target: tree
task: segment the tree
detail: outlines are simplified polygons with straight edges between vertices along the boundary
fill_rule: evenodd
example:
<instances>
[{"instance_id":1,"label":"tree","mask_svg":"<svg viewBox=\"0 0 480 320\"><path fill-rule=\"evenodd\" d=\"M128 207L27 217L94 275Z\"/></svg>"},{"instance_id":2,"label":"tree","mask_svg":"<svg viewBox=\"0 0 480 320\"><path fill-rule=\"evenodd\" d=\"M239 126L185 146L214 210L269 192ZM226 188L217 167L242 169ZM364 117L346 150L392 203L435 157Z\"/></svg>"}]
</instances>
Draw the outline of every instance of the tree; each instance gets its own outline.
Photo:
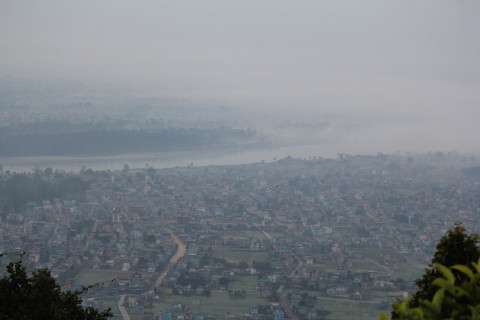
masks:
<instances>
[{"instance_id":1,"label":"tree","mask_svg":"<svg viewBox=\"0 0 480 320\"><path fill-rule=\"evenodd\" d=\"M420 279L415 280L419 290L408 300L408 306L411 308L421 307L421 301L432 300L439 288L434 284L434 280L442 276L442 274L437 267L439 265L449 268L455 265L465 265L472 268L471 263L479 260L480 256L480 250L477 246L480 236L477 234L467 234L465 228L461 223L457 222L454 228L447 231L437 244L434 256L428 268L425 269L425 273ZM455 282L458 286L467 279L465 274L454 270ZM392 319L399 319L399 313L394 309L392 312ZM447 308L442 308L442 315L450 314L451 310Z\"/></svg>"},{"instance_id":2,"label":"tree","mask_svg":"<svg viewBox=\"0 0 480 320\"><path fill-rule=\"evenodd\" d=\"M154 168L150 167L146 170L146 172L148 176L153 177L155 175L156 171Z\"/></svg>"},{"instance_id":3,"label":"tree","mask_svg":"<svg viewBox=\"0 0 480 320\"><path fill-rule=\"evenodd\" d=\"M413 296L393 304L393 307L397 314L398 319L407 320L431 320L454 319L461 320L480 319L480 259L477 263L471 262L469 266L463 265L454 265L450 269L438 263L435 266L441 276L433 280L431 284L437 288L432 299L420 299L420 306L412 308L409 304ZM389 320L385 313L380 314L380 320ZM463 281L458 285L458 277L453 274L462 275Z\"/></svg>"},{"instance_id":4,"label":"tree","mask_svg":"<svg viewBox=\"0 0 480 320\"><path fill-rule=\"evenodd\" d=\"M47 167L44 171L45 175L49 176L53 175L53 169L49 167Z\"/></svg>"},{"instance_id":5,"label":"tree","mask_svg":"<svg viewBox=\"0 0 480 320\"><path fill-rule=\"evenodd\" d=\"M124 164L123 169L123 174L127 175L129 170L130 169L128 164Z\"/></svg>"},{"instance_id":6,"label":"tree","mask_svg":"<svg viewBox=\"0 0 480 320\"><path fill-rule=\"evenodd\" d=\"M20 319L37 320L45 319L56 320L64 319L81 320L104 320L113 316L110 310L100 311L92 307L82 307L82 299L79 295L93 286L86 287L81 290L73 291L62 291L60 285L57 284L48 269L39 269L30 273L26 271L26 267L22 263L22 257L18 261L10 262L6 268L6 274L0 280L0 320Z\"/></svg>"}]
</instances>

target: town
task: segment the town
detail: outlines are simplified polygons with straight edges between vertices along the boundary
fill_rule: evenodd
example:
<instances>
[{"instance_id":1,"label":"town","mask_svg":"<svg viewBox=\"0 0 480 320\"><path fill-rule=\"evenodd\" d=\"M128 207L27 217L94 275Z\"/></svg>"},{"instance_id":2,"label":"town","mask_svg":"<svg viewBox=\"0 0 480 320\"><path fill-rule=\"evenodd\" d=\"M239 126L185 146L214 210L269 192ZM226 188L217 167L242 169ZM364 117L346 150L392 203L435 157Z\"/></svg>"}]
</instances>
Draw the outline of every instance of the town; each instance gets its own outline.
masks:
<instances>
[{"instance_id":1,"label":"town","mask_svg":"<svg viewBox=\"0 0 480 320\"><path fill-rule=\"evenodd\" d=\"M375 319L381 311L388 311L392 302L416 291L415 281L430 262L438 239L457 222L463 223L470 233L479 233L480 193L480 172L477 159L453 153L441 153L365 156L341 154L335 159L288 157L268 163L199 167L191 166L166 169L124 167L121 171L95 171L83 167L79 173L58 171L49 168L28 173L0 172L0 183L4 191L10 188L29 198L10 199L7 192L1 192L0 251L6 254L1 258L2 272L9 261L22 258L30 270L47 267L65 290L78 290L86 286L93 286L83 295L85 304L103 309L111 307L116 319L194 320ZM24 182L19 188L15 181Z\"/></svg>"}]
</instances>

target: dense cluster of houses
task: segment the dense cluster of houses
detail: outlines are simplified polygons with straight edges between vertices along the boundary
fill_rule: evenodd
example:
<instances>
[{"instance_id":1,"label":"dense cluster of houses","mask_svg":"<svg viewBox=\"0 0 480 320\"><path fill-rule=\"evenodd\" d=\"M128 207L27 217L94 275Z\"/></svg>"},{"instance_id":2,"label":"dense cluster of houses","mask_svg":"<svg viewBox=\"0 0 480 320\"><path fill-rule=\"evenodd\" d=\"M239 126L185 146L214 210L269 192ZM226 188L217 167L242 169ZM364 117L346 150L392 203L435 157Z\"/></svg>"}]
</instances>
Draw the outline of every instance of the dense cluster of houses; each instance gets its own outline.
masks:
<instances>
[{"instance_id":1,"label":"dense cluster of houses","mask_svg":"<svg viewBox=\"0 0 480 320\"><path fill-rule=\"evenodd\" d=\"M251 319L269 319L280 320L287 316L277 294L279 286L291 291L288 302L298 316L308 319L319 318L313 305L301 303L299 290L318 290L318 295L337 299L372 300L374 290L414 290L413 281L395 278L395 272L405 263L428 263L440 236L457 221L463 221L470 232L480 232L478 221L480 189L478 177L462 175L461 166L452 165L455 156L341 156L336 160L314 159L309 161L287 158L273 163L217 167L132 170L113 172L84 172L78 175L90 184L82 202L65 199L46 199L41 202L29 201L21 212L7 212L0 221L0 251L12 253L25 251L27 260L31 267L48 267L68 289L78 288L85 284L75 280L75 272L86 267L103 272L117 272L117 281L109 290L111 297L127 293L126 305L131 313L144 315L146 306L160 294L208 296L212 290L220 290L236 297L253 293L229 289L229 285L238 275L258 274L257 296L273 301L268 306L254 305L241 316ZM267 268L260 270L250 263L232 263L213 254L212 248L219 245L233 251L265 252L272 262ZM187 246L186 254L175 264L159 288L154 288L154 282L178 248L167 230L172 230ZM155 314L156 318L164 320L192 320L193 314L172 308ZM375 270L358 270L357 261L369 259ZM379 249L380 254L371 259L362 253L369 249ZM196 320L208 319L208 315L195 315ZM256 232L262 236L248 236L246 231ZM2 259L3 266L9 260L5 255ZM9 179L3 173L0 179Z\"/></svg>"}]
</instances>

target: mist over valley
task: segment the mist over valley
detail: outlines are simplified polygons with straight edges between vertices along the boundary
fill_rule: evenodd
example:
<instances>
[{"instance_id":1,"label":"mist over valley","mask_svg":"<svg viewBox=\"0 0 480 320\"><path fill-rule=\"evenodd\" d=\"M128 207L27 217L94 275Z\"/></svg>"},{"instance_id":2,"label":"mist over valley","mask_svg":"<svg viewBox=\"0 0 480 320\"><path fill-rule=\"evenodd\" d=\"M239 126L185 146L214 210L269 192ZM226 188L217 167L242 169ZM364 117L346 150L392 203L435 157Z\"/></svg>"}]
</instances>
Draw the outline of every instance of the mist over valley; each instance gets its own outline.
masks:
<instances>
[{"instance_id":1,"label":"mist over valley","mask_svg":"<svg viewBox=\"0 0 480 320\"><path fill-rule=\"evenodd\" d=\"M7 319L66 319L65 315L91 313L88 319L145 320L338 320L403 319L405 314L434 314L444 318L474 318L479 306L476 262L480 256L480 125L480 2L476 0L377 0L303 1L263 0L222 1L148 0L137 2L112 0L54 1L27 1L0 1L0 317ZM66 297L75 301L66 305L58 302Z\"/></svg>"}]
</instances>

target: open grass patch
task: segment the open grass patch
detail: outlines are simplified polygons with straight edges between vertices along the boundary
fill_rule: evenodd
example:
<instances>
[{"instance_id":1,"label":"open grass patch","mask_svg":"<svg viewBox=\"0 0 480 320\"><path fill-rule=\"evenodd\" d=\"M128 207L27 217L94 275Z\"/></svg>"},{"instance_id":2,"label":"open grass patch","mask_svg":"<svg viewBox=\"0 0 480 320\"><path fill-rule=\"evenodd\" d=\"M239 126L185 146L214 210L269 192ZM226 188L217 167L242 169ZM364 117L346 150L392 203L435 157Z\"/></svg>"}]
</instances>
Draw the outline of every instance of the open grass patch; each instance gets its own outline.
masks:
<instances>
[{"instance_id":1,"label":"open grass patch","mask_svg":"<svg viewBox=\"0 0 480 320\"><path fill-rule=\"evenodd\" d=\"M243 251L231 250L230 248L223 246L212 246L213 251L213 255L220 258L225 258L229 262L234 263L245 262L251 265L255 261L263 261L268 260L269 256L268 252L264 251Z\"/></svg>"},{"instance_id":2,"label":"open grass patch","mask_svg":"<svg viewBox=\"0 0 480 320\"><path fill-rule=\"evenodd\" d=\"M240 290L244 290L248 293L256 293L257 291L256 286L258 283L258 276L254 275L245 275L243 276L237 276L234 281L229 282L228 287L229 290L234 290L232 291Z\"/></svg>"},{"instance_id":3,"label":"open grass patch","mask_svg":"<svg viewBox=\"0 0 480 320\"><path fill-rule=\"evenodd\" d=\"M266 235L261 232L257 230L249 230L244 232L247 237L250 237L256 239L266 239L267 237Z\"/></svg>"},{"instance_id":4,"label":"open grass patch","mask_svg":"<svg viewBox=\"0 0 480 320\"><path fill-rule=\"evenodd\" d=\"M239 298L231 297L225 292L212 292L209 297L201 296L162 295L161 296L161 301L154 304L153 310L154 314L158 313L158 309L164 311L168 309L172 309L172 306L177 303L188 304L190 312L201 315L212 315L218 318L223 318L227 309L230 313L239 316L242 314L249 312L251 304L265 304L269 302L265 299L254 295L248 295L244 298ZM182 312L177 312L174 314L182 314Z\"/></svg>"},{"instance_id":5,"label":"open grass patch","mask_svg":"<svg viewBox=\"0 0 480 320\"><path fill-rule=\"evenodd\" d=\"M246 230L248 231L236 230L231 230L227 231L220 231L216 234L219 234L217 235L225 239L230 238L248 238L248 237L247 233L252 231Z\"/></svg>"},{"instance_id":6,"label":"open grass patch","mask_svg":"<svg viewBox=\"0 0 480 320\"><path fill-rule=\"evenodd\" d=\"M371 261L364 259L351 259L353 266L351 269L351 272L358 273L372 271L376 271L380 273L381 274L386 273L385 268L383 268L379 266Z\"/></svg>"},{"instance_id":7,"label":"open grass patch","mask_svg":"<svg viewBox=\"0 0 480 320\"><path fill-rule=\"evenodd\" d=\"M98 283L111 281L119 276L113 269L110 273L109 271L97 270L82 268L78 274L75 277L76 280L85 285L92 285Z\"/></svg>"},{"instance_id":8,"label":"open grass patch","mask_svg":"<svg viewBox=\"0 0 480 320\"><path fill-rule=\"evenodd\" d=\"M421 277L421 275L425 272L424 269L428 266L417 264L404 263L400 264L400 269L395 271L392 275L392 279L401 278L407 281L413 281Z\"/></svg>"},{"instance_id":9,"label":"open grass patch","mask_svg":"<svg viewBox=\"0 0 480 320\"><path fill-rule=\"evenodd\" d=\"M225 258L227 261L232 263L247 262L250 254L248 251L235 251L231 250L227 247L221 246L216 246L212 248L213 250L213 255L220 258Z\"/></svg>"},{"instance_id":10,"label":"open grass patch","mask_svg":"<svg viewBox=\"0 0 480 320\"><path fill-rule=\"evenodd\" d=\"M118 307L118 300L105 300L104 299L103 304L105 307L109 307L111 308L113 313L116 314L120 314L120 311Z\"/></svg>"},{"instance_id":11,"label":"open grass patch","mask_svg":"<svg viewBox=\"0 0 480 320\"><path fill-rule=\"evenodd\" d=\"M387 254L391 256L390 257L397 259L399 261L404 261L405 258L400 254L391 249L373 248L360 248L362 249L358 249L358 252L362 254L364 257L369 258L373 260L378 262L381 258L382 253L383 254Z\"/></svg>"},{"instance_id":12,"label":"open grass patch","mask_svg":"<svg viewBox=\"0 0 480 320\"><path fill-rule=\"evenodd\" d=\"M390 307L385 308L383 309L379 308L379 305L375 303L368 303L351 301L343 300L320 300L320 299L316 301L315 307L320 310L325 310L329 312L326 318L330 320L367 320L378 319L379 315L382 311L387 313L390 311Z\"/></svg>"},{"instance_id":13,"label":"open grass patch","mask_svg":"<svg viewBox=\"0 0 480 320\"><path fill-rule=\"evenodd\" d=\"M251 265L253 264L253 261L257 261L258 262L262 261L262 262L267 260L269 257L269 253L265 251L256 251L258 252L253 251L252 253L251 251L247 261L248 264Z\"/></svg>"}]
</instances>

